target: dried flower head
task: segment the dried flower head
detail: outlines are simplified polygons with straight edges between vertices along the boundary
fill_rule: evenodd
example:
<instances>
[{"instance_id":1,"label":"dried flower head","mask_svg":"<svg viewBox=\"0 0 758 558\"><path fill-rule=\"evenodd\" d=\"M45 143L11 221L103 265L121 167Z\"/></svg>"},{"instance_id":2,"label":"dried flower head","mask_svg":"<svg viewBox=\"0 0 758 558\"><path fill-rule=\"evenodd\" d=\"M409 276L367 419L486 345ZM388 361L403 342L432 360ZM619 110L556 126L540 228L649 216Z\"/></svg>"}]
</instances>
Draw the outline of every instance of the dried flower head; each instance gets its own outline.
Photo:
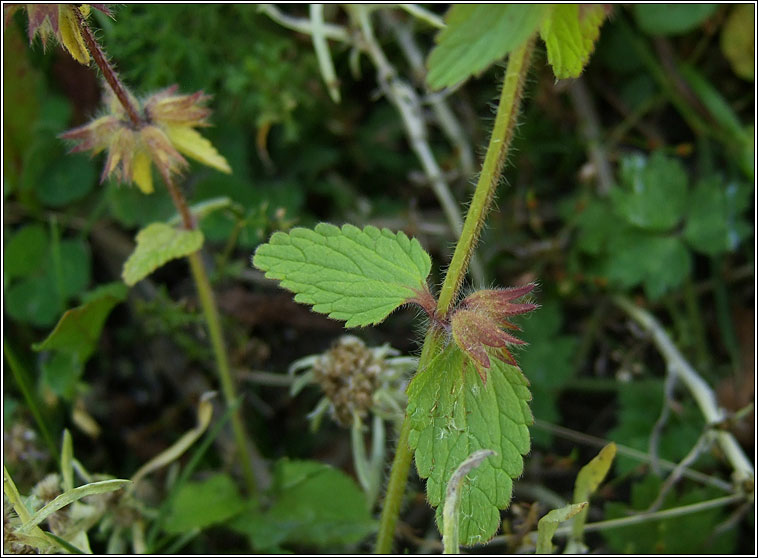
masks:
<instances>
[{"instance_id":1,"label":"dried flower head","mask_svg":"<svg viewBox=\"0 0 758 558\"><path fill-rule=\"evenodd\" d=\"M353 421L353 414L356 413L360 418L364 418L373 401L373 394L378 385L378 377L383 368L383 363L359 338L352 336L342 336L333 347L318 359L313 366L314 379L320 384L326 396L333 403L333 413L337 422L344 426L349 426Z\"/></svg>"},{"instance_id":2,"label":"dried flower head","mask_svg":"<svg viewBox=\"0 0 758 558\"><path fill-rule=\"evenodd\" d=\"M146 195L154 191L151 168L153 162L165 180L185 169L188 163L182 154L226 173L232 173L229 165L208 140L195 130L196 127L208 126L207 119L211 112L204 104L211 98L201 91L190 95L176 94L177 86L173 86L149 96L141 104L128 92L129 101L138 111L140 120L137 124L132 120L121 102L108 89L108 113L84 125L66 132L60 137L78 142L71 152L91 150L95 154L107 149L108 157L100 180L112 175L121 182L134 182Z\"/></svg>"},{"instance_id":3,"label":"dried flower head","mask_svg":"<svg viewBox=\"0 0 758 558\"><path fill-rule=\"evenodd\" d=\"M378 347L368 347L359 337L344 335L325 353L306 357L295 362L290 368L290 374L300 370L305 370L293 384L291 393L295 395L308 383L317 383L326 394L309 415L312 426L316 430L324 413L329 411L336 422L345 427L355 426L355 416L362 422L369 412L386 420L394 420L403 415L406 398L405 392L409 371L416 369L417 359L400 355L398 351L386 344Z\"/></svg>"},{"instance_id":4,"label":"dried flower head","mask_svg":"<svg viewBox=\"0 0 758 558\"><path fill-rule=\"evenodd\" d=\"M27 4L23 5L12 5L5 7L5 25L7 25L13 13L19 9L25 8L28 16L28 36L31 44L35 36L39 35L45 49L50 38L57 40L72 56L76 60L82 64L87 65L90 60L90 55L86 47L78 25L76 10L86 19L90 12L90 7L94 7L112 18L112 14L105 4Z\"/></svg>"},{"instance_id":5,"label":"dried flower head","mask_svg":"<svg viewBox=\"0 0 758 558\"><path fill-rule=\"evenodd\" d=\"M487 379L486 372L490 367L488 348L498 349L497 354L503 360L517 367L517 363L506 346L510 345L522 345L526 343L503 330L503 328L519 330L518 326L506 320L509 316L527 313L537 308L537 304L512 302L531 292L536 285L531 283L522 287L514 288L477 291L464 299L456 308L450 320L453 338L460 349L471 358L483 382Z\"/></svg>"}]
</instances>

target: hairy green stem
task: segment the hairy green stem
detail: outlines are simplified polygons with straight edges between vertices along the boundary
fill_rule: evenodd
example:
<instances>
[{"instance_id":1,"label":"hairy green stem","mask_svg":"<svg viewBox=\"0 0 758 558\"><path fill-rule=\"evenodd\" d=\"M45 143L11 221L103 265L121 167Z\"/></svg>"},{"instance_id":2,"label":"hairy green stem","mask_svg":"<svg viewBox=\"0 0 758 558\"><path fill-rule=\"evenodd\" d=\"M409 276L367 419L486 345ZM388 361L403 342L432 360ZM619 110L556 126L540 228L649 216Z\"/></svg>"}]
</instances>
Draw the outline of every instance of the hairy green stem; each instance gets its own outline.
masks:
<instances>
[{"instance_id":1,"label":"hairy green stem","mask_svg":"<svg viewBox=\"0 0 758 558\"><path fill-rule=\"evenodd\" d=\"M534 40L530 40L510 54L492 136L489 143L482 171L451 263L447 272L437 308L440 316L446 315L460 287L477 240L492 202L513 134ZM375 549L376 554L385 554L390 552L413 453L408 444L410 426L407 415L401 429L391 471ZM442 343L439 329L431 326L427 332L418 365L418 371L423 370L437 353Z\"/></svg>"},{"instance_id":2,"label":"hairy green stem","mask_svg":"<svg viewBox=\"0 0 758 558\"><path fill-rule=\"evenodd\" d=\"M125 88L119 79L113 67L109 62L106 56L89 27L84 17L78 9L73 9L74 13L83 39L96 64L100 69L106 81L127 113L131 121L134 126L140 126L143 120L139 113L139 111L130 100Z\"/></svg>"},{"instance_id":3,"label":"hairy green stem","mask_svg":"<svg viewBox=\"0 0 758 558\"><path fill-rule=\"evenodd\" d=\"M391 469L390 476L381 515L379 529L374 554L387 554L391 552L395 529L406 485L413 454L408 442L410 431L410 423L407 416L403 420ZM427 333L419 360L417 372L425 368L441 344L441 340L438 329L431 327Z\"/></svg>"},{"instance_id":4,"label":"hairy green stem","mask_svg":"<svg viewBox=\"0 0 758 558\"><path fill-rule=\"evenodd\" d=\"M514 131L534 40L530 40L512 52L509 58L494 126L481 172L462 231L440 293L438 304L438 313L442 316L446 315L456 298L465 275L468 264L477 242L487 215L492 204Z\"/></svg>"},{"instance_id":5,"label":"hairy green stem","mask_svg":"<svg viewBox=\"0 0 758 558\"><path fill-rule=\"evenodd\" d=\"M206 321L222 390L227 406L232 406L237 399L236 387L230 369L218 310L210 283L198 251L188 256L190 266L203 313ZM250 496L256 492L256 483L251 460L249 446L240 411L236 410L232 415L231 422L244 477Z\"/></svg>"},{"instance_id":6,"label":"hairy green stem","mask_svg":"<svg viewBox=\"0 0 758 558\"><path fill-rule=\"evenodd\" d=\"M396 451L393 461L388 485L381 516L378 535L374 553L379 554L387 554L391 552L395 529L404 493L413 453L408 444L410 429L410 423L406 416L401 428Z\"/></svg>"}]
</instances>

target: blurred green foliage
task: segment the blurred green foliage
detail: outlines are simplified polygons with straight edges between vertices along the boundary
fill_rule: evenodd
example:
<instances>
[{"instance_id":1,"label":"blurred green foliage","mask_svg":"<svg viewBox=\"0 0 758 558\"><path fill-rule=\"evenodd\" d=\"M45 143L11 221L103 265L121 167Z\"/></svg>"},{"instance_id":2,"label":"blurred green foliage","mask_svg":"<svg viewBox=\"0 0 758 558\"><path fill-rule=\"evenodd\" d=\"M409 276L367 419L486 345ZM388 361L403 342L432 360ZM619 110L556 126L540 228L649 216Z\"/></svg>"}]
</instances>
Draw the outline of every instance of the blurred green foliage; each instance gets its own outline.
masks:
<instances>
[{"instance_id":1,"label":"blurred green foliage","mask_svg":"<svg viewBox=\"0 0 758 558\"><path fill-rule=\"evenodd\" d=\"M614 552L629 554L728 554L734 551L736 534L733 529L714 534L714 528L729 519L722 508L716 508L671 518L603 531L603 538L607 541ZM657 499L663 480L653 475L648 475L632 486L630 505L613 502L608 502L605 507L606 519L621 518L646 509ZM668 509L693 504L723 495L711 488L703 487L691 487L680 492L670 491L664 499L661 509Z\"/></svg>"},{"instance_id":2,"label":"blurred green foliage","mask_svg":"<svg viewBox=\"0 0 758 558\"><path fill-rule=\"evenodd\" d=\"M525 275L541 283L540 309L520 323L529 346L516 355L532 385L535 417L580 429L569 420L597 400L583 397L580 380L610 382L629 359L642 365L614 389L591 427L605 437L645 452L663 403L663 363L651 352L633 353L636 341L617 313L599 312L590 338L584 326L607 294L636 295L662 317L688 358L717 365L701 370L714 384L732 377L740 325L731 310L752 304L754 212L754 61L749 6L617 5L602 30L596 52L582 79L590 90L614 184L607 195L599 192L588 159L588 141L580 133L585 122L549 72L545 52L537 50L527 99L499 198L479 250L491 282L506 285ZM11 381L4 396L5 423L29 421L29 393L55 438L84 397L97 401L94 418L110 427L100 440L79 440L97 449L81 458L114 475L131 474L135 450L157 429L180 433L187 394L178 388L207 382L201 364L211 360L184 267L178 263L129 293L128 305L103 310L104 288L118 278L136 229L176 216L169 194L161 187L149 197L127 185L99 181L104 156L69 155L57 135L97 114L97 103L84 93L99 86L93 72L68 65L54 47L28 46L25 14L16 14L4 31L4 216L3 277L6 335L31 388L26 394ZM208 254L215 255L218 291L259 289L241 278L253 249L274 231L324 221L362 225L384 217L411 224L443 268L454 238L422 232L440 226L437 202L424 181L413 180L421 166L408 145L398 113L377 91L375 68L359 57L360 77L349 74L349 49L330 42L343 103L333 105L322 83L309 37L279 27L251 5L115 5L115 21L94 12L98 35L125 81L139 96L176 83L183 93L202 89L213 96L210 138L235 171L230 177L192 165L181 182L192 205L227 197L229 202L199 219ZM250 512L215 457L207 460L215 475L186 485L168 523L168 532L222 526L233 516L232 529L259 550L343 549L375 528L358 488L343 472L313 463L279 461L267 502ZM234 366L279 368L327 343L330 334L296 330L276 307L261 319L274 325L246 322L233 312L225 314ZM707 541L725 512L711 511L602 533L613 552L696 552L734 549L734 529ZM272 455L292 455L303 448L332 456L342 452L336 431L305 440L303 407L280 408L283 389L252 387L250 392L272 404L274 419L256 415L254 437L269 442ZM490 69L447 97L475 151L485 142L490 124L486 104L496 98L501 67ZM705 425L686 394L677 392L678 403L660 437L659 456L677 461L691 449ZM83 329L105 320L81 346L33 353L32 344L46 338L65 311L79 306L94 309ZM631 485L629 502L608 502L606 519L647 507L659 493L661 480L650 476ZM439 126L430 125L430 144L462 205L469 197L465 178L456 177L456 153L444 143ZM179 382L156 371L154 343L164 339L192 365ZM710 490L685 486L668 494L664 509L714 497ZM402 75L411 75L393 35L378 25L378 38ZM426 54L433 47L434 31L403 16ZM224 552L224 542L210 537L192 546L193 551ZM620 455L614 474L633 475L639 464ZM556 451L556 439L534 429L535 440L545 452ZM709 454L692 466L713 475L722 472ZM410 333L389 328L369 334L405 340ZM26 447L16 468L43 459ZM242 315L260 302L244 299L231 307ZM290 15L306 16L305 6L286 7ZM346 25L339 7L325 14ZM317 511L338 527L327 531ZM219 505L203 506L211 494ZM263 347L253 360L250 346Z\"/></svg>"},{"instance_id":3,"label":"blurred green foliage","mask_svg":"<svg viewBox=\"0 0 758 558\"><path fill-rule=\"evenodd\" d=\"M656 150L649 158L639 154L628 155L620 161L619 187L611 191L610 199L592 197L577 218L578 234L571 264L576 272L593 270L596 277L607 279L614 286L621 289L643 285L647 296L653 300L680 286L691 273L693 264L692 250L713 256L736 250L753 229L744 215L750 201L751 187L743 182L727 182L717 175L702 179L693 188L689 186L686 171L679 160Z\"/></svg>"}]
</instances>

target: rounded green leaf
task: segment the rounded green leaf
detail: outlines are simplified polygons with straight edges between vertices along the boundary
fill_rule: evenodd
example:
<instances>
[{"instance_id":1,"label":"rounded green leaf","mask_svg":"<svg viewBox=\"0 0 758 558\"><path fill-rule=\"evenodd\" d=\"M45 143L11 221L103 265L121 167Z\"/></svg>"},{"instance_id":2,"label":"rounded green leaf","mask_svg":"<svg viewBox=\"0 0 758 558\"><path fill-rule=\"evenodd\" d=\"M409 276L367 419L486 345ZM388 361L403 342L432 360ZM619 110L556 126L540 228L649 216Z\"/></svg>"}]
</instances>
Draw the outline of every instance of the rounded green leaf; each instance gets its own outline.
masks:
<instances>
[{"instance_id":1,"label":"rounded green leaf","mask_svg":"<svg viewBox=\"0 0 758 558\"><path fill-rule=\"evenodd\" d=\"M91 277L91 257L88 244L82 240L78 239L65 239L60 242L59 248L60 250L62 294L66 298L73 297L81 293L88 287Z\"/></svg>"},{"instance_id":2,"label":"rounded green leaf","mask_svg":"<svg viewBox=\"0 0 758 558\"><path fill-rule=\"evenodd\" d=\"M186 256L195 252L201 248L203 243L202 231L194 230L177 229L163 223L153 223L140 231L136 238L137 246L125 263L122 274L122 278L127 285L131 286L147 276L170 260Z\"/></svg>"},{"instance_id":3,"label":"rounded green leaf","mask_svg":"<svg viewBox=\"0 0 758 558\"><path fill-rule=\"evenodd\" d=\"M189 482L183 485L177 493L165 521L164 526L165 531L170 534L181 534L196 529L201 529L211 525L227 521L244 510L245 504L234 482L227 474L217 474L199 482Z\"/></svg>"},{"instance_id":4,"label":"rounded green leaf","mask_svg":"<svg viewBox=\"0 0 758 558\"><path fill-rule=\"evenodd\" d=\"M47 232L44 227L38 224L30 224L16 231L8 240L3 257L4 271L6 279L28 275L42 268L48 254L49 244Z\"/></svg>"},{"instance_id":5,"label":"rounded green leaf","mask_svg":"<svg viewBox=\"0 0 758 558\"><path fill-rule=\"evenodd\" d=\"M61 305L52 276L48 275L37 275L25 278L15 283L5 291L5 308L11 318L20 322L28 323L38 327L48 327L52 325L62 310Z\"/></svg>"},{"instance_id":6,"label":"rounded green leaf","mask_svg":"<svg viewBox=\"0 0 758 558\"><path fill-rule=\"evenodd\" d=\"M651 231L668 231L677 225L684 216L687 196L687 175L680 161L666 156L662 151L657 151L649 159L636 155L624 158L621 163L621 180L623 188L615 189L611 192L613 204L617 212L629 223L637 227Z\"/></svg>"},{"instance_id":7,"label":"rounded green leaf","mask_svg":"<svg viewBox=\"0 0 758 558\"><path fill-rule=\"evenodd\" d=\"M61 207L69 203L80 199L90 192L96 183L97 175L94 161L81 154L65 154L61 152L44 170L37 186L37 193L41 201L46 205L52 207Z\"/></svg>"},{"instance_id":8,"label":"rounded green leaf","mask_svg":"<svg viewBox=\"0 0 758 558\"><path fill-rule=\"evenodd\" d=\"M407 302L426 286L426 280L431 268L431 260L417 240L408 238L403 232L396 233L370 226L360 229L351 225L345 225L341 228L323 222L313 229L296 228L287 233L280 232L274 233L268 243L259 246L253 258L253 265L266 272L266 277L281 280L281 286L295 293L295 301L313 305L313 309L334 319L346 320L346 327L363 326L380 322L399 306Z\"/></svg>"}]
</instances>

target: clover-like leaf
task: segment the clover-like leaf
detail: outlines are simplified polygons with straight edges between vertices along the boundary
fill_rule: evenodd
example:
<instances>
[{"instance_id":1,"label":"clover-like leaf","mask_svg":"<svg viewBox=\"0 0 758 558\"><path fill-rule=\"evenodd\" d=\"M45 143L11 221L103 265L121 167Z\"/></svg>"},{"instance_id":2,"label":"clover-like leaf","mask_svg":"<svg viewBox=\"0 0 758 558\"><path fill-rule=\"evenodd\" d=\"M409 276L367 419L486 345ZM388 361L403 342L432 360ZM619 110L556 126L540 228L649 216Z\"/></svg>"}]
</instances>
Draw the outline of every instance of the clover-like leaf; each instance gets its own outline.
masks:
<instances>
[{"instance_id":1,"label":"clover-like leaf","mask_svg":"<svg viewBox=\"0 0 758 558\"><path fill-rule=\"evenodd\" d=\"M295 293L295 301L313 305L313 310L326 314L331 318L346 321L346 327L363 326L380 322L399 306L413 300L426 290L426 280L431 268L431 260L417 240L408 238L405 234L369 226L362 229L347 224L341 228L323 222L313 229L295 228L288 233L278 232L273 234L268 243L259 246L253 258L253 265L266 272L266 277L280 280L283 287Z\"/></svg>"},{"instance_id":2,"label":"clover-like leaf","mask_svg":"<svg viewBox=\"0 0 758 558\"><path fill-rule=\"evenodd\" d=\"M568 78L574 78L580 75L592 52L607 10L601 5L558 4L552 7L550 14L543 19L540 28L540 34L546 45L549 62L553 68L555 77L559 79Z\"/></svg>"},{"instance_id":3,"label":"clover-like leaf","mask_svg":"<svg viewBox=\"0 0 758 558\"><path fill-rule=\"evenodd\" d=\"M416 375L409 386L407 414L411 427L408 444L415 452L416 466L420 476L427 479L427 497L431 505L437 507L437 524L442 529L442 508L447 484L458 465L476 450L490 449L496 452L465 479L461 487L459 535L461 544L468 546L489 540L497 531L500 521L500 510L509 506L512 490L512 480L523 472L523 456L530 450L529 426L533 421L528 402L531 398L526 379L517 367L507 364L492 355L488 381L484 385L473 366L463 366L467 357L454 343L450 343L428 365Z\"/></svg>"},{"instance_id":4,"label":"clover-like leaf","mask_svg":"<svg viewBox=\"0 0 758 558\"><path fill-rule=\"evenodd\" d=\"M615 211L630 224L643 229L653 231L667 231L675 227L684 216L687 196L687 175L681 162L677 159L669 157L661 151L657 151L648 159L635 154L621 160L621 180L623 187L612 190L611 195Z\"/></svg>"},{"instance_id":5,"label":"clover-like leaf","mask_svg":"<svg viewBox=\"0 0 758 558\"><path fill-rule=\"evenodd\" d=\"M132 286L169 261L178 258L194 253L202 247L203 241L203 233L198 230L192 230L178 229L163 223L154 223L139 231L136 238L137 245L134 251L125 262L122 274L122 278L127 285Z\"/></svg>"}]
</instances>

